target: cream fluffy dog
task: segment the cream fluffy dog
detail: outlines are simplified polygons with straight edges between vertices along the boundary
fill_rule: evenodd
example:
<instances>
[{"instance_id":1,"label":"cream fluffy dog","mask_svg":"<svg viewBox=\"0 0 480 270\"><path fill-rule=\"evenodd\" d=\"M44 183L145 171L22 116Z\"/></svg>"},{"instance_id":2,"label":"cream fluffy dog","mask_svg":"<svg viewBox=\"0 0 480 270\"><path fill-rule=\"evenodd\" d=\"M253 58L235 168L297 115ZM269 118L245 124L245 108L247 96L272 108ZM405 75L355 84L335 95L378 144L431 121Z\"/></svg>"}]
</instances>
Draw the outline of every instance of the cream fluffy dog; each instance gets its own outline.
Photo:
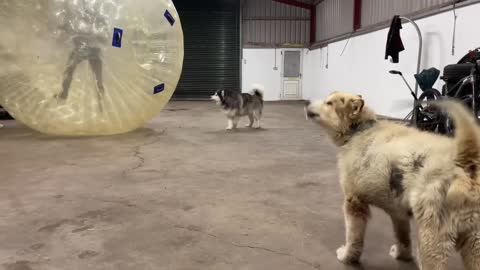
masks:
<instances>
[{"instance_id":1,"label":"cream fluffy dog","mask_svg":"<svg viewBox=\"0 0 480 270\"><path fill-rule=\"evenodd\" d=\"M344 209L346 228L346 244L337 250L337 258L344 263L350 263L358 261L362 253L365 231L370 211L369 206L375 206L384 210L392 219L396 242L391 248L390 255L396 259L411 260L410 219L412 215L418 226L418 263L421 270L441 270L446 269L447 258L454 249L460 251L466 268L470 270L480 270L480 131L472 114L460 104L452 101L444 101L438 104L446 109L456 124L455 138L450 138L425 132L389 121L378 121L374 112L365 105L361 96L338 92L332 92L325 101L307 102L305 109L307 117L321 125L339 148L338 163L340 182L345 196Z\"/></svg>"}]
</instances>

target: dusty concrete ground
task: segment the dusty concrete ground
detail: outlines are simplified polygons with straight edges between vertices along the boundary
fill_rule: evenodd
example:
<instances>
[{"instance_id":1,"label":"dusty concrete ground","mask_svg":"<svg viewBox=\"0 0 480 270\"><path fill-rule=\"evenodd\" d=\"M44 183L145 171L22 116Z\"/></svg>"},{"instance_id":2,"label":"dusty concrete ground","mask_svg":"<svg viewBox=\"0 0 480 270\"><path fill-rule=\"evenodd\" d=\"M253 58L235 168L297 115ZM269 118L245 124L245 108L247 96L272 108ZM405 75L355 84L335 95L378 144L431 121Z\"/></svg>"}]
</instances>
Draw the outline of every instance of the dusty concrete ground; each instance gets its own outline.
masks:
<instances>
[{"instance_id":1,"label":"dusty concrete ground","mask_svg":"<svg viewBox=\"0 0 480 270\"><path fill-rule=\"evenodd\" d=\"M105 269L109 270L172 269L178 270L219 269L277 269L281 270L344 269L417 269L413 264L396 262L387 255L393 239L389 219L377 210L368 229L365 252L360 266L348 267L337 262L334 251L343 243L344 229L341 208L342 196L339 189L335 167L335 150L319 128L304 120L302 105L298 103L266 104L263 130L242 129L236 132L224 132L226 121L211 102L174 102L143 129L126 135L91 138L62 138L38 134L14 122L4 122L7 126L0 131L0 266L7 270ZM459 261L455 257L449 269L461 269Z\"/></svg>"}]
</instances>

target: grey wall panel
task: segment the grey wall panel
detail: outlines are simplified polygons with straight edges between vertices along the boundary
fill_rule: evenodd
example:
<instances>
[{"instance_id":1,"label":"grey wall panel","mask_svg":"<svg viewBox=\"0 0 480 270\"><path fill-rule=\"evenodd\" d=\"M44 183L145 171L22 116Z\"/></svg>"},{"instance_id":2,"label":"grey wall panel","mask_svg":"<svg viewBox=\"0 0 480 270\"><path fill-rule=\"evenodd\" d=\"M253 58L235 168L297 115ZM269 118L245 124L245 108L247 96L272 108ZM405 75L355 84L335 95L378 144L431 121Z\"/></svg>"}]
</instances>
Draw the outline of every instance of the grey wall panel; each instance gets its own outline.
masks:
<instances>
[{"instance_id":1,"label":"grey wall panel","mask_svg":"<svg viewBox=\"0 0 480 270\"><path fill-rule=\"evenodd\" d=\"M286 44L309 45L310 13L308 10L276 2L272 0L242 0L242 32L243 42L245 47L252 46L259 46L268 47L281 46ZM304 0L301 2L312 3L308 0Z\"/></svg>"},{"instance_id":2,"label":"grey wall panel","mask_svg":"<svg viewBox=\"0 0 480 270\"><path fill-rule=\"evenodd\" d=\"M362 0L362 28L387 21L388 21L395 15L406 15L431 9L439 7L449 3L453 3L453 0Z\"/></svg>"},{"instance_id":3,"label":"grey wall panel","mask_svg":"<svg viewBox=\"0 0 480 270\"><path fill-rule=\"evenodd\" d=\"M317 5L316 9L317 13L316 31L316 37L317 41L321 41L325 40L344 34L349 33L353 31L353 22L354 0L324 0Z\"/></svg>"}]
</instances>

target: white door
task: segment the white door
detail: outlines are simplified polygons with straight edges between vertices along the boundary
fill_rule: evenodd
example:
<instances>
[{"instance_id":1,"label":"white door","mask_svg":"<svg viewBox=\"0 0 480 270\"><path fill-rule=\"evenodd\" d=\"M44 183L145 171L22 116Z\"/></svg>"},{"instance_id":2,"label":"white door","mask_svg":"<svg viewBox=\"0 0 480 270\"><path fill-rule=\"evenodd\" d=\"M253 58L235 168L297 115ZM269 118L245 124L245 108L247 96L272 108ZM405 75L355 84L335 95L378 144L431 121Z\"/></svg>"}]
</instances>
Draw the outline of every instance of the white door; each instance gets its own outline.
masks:
<instances>
[{"instance_id":1,"label":"white door","mask_svg":"<svg viewBox=\"0 0 480 270\"><path fill-rule=\"evenodd\" d=\"M302 51L297 49L289 49L283 51L283 59L282 84L282 89L281 98L284 100L298 100L302 98L301 87L302 72L301 68L302 64Z\"/></svg>"}]
</instances>

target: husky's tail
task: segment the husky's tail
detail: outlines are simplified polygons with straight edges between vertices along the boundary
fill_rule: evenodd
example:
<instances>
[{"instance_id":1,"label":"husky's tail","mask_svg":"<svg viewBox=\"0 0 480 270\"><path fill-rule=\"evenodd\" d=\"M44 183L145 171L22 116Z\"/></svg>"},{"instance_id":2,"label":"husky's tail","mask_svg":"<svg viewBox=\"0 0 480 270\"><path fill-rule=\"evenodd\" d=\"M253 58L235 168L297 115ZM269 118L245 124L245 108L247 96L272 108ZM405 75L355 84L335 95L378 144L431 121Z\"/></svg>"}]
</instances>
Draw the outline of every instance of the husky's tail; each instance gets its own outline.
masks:
<instances>
[{"instance_id":1,"label":"husky's tail","mask_svg":"<svg viewBox=\"0 0 480 270\"><path fill-rule=\"evenodd\" d=\"M259 97L259 98L263 100L264 92L264 87L262 85L258 84L254 84L253 86L252 84L252 90L250 92L251 95L255 95Z\"/></svg>"},{"instance_id":2,"label":"husky's tail","mask_svg":"<svg viewBox=\"0 0 480 270\"><path fill-rule=\"evenodd\" d=\"M459 203L466 200L469 196L464 196L467 194L472 194L471 191L475 190L480 192L480 128L477 123L477 121L472 112L465 107L466 106L458 101L448 100L441 100L439 101L435 101L434 104L446 110L448 116L452 118L455 126L454 137L456 147L455 158L455 164L465 172L464 176L459 178L451 187L449 192L451 195L458 194L463 194L459 197L454 195L456 203ZM476 199L478 202L479 193L474 192Z\"/></svg>"}]
</instances>

